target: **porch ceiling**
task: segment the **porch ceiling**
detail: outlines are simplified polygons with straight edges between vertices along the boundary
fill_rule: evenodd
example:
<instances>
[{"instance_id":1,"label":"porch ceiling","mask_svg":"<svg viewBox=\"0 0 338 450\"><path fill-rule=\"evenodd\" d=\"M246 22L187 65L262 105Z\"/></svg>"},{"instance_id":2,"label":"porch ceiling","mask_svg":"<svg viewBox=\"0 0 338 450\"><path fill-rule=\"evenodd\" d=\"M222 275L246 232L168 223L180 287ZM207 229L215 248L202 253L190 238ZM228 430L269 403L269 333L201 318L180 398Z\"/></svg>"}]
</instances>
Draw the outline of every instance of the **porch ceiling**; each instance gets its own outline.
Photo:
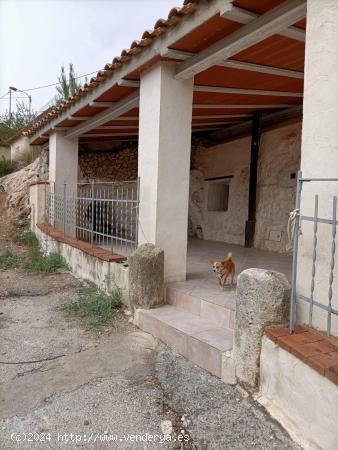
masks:
<instances>
[{"instance_id":1,"label":"porch ceiling","mask_svg":"<svg viewBox=\"0 0 338 450\"><path fill-rule=\"evenodd\" d=\"M252 112L257 110L267 114L302 104L304 59L305 46L304 39L305 20L298 20L293 26L288 25L277 34L273 34L233 55L225 62L221 59L195 75L194 87L192 132L226 129L241 122L247 122ZM41 144L47 141L49 133L54 130L61 129L71 136L79 135L79 141L138 139L138 110L134 102L128 102L129 108L123 108L125 100L136 98L139 90L138 83L142 71L161 60L177 61L178 70L193 57L214 47L211 47L237 32L248 24L252 25L257 18L257 14L265 14L277 6L283 4L283 0L234 0L234 6L229 11L223 12L221 7L217 7L217 12L168 46L159 46L156 55L144 64L134 68L115 84L105 90L94 89L87 102L79 101L77 109L73 110L71 115L63 113L53 126L46 125L38 132L33 129L29 133L32 144ZM291 8L298 0L289 0ZM228 11L227 2L224 0L224 8Z\"/></svg>"}]
</instances>

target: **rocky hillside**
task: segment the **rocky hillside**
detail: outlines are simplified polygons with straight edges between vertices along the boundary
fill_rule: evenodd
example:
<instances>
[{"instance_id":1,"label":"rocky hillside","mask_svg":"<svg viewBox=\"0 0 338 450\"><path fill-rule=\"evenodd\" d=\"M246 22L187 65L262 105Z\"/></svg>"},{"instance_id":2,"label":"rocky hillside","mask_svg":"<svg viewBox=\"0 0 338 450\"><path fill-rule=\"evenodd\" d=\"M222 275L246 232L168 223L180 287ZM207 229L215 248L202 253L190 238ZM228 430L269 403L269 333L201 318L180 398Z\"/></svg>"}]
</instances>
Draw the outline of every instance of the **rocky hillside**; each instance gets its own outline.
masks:
<instances>
[{"instance_id":1,"label":"rocky hillside","mask_svg":"<svg viewBox=\"0 0 338 450\"><path fill-rule=\"evenodd\" d=\"M34 182L48 180L48 174L47 153L42 152L38 158L32 163L22 169L0 178L0 189L6 193L6 206L8 209L8 216L13 226L18 227L25 226L28 222L30 213L29 200L29 186Z\"/></svg>"}]
</instances>

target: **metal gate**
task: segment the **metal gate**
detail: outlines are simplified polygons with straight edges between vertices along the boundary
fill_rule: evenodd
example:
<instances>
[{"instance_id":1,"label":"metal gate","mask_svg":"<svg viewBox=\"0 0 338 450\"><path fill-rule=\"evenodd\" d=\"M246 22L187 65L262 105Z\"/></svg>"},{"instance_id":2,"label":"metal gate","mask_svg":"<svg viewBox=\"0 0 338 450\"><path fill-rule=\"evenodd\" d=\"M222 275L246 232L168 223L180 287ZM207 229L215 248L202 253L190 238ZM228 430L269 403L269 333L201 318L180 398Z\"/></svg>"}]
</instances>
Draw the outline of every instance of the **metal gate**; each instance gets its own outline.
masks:
<instances>
[{"instance_id":1,"label":"metal gate","mask_svg":"<svg viewBox=\"0 0 338 450\"><path fill-rule=\"evenodd\" d=\"M336 248L337 218L337 195L332 195L332 213L331 217L323 218L318 216L319 206L319 195L315 193L313 206L314 210L313 216L302 215L301 195L304 183L338 182L338 178L303 178L301 172L298 172L297 179L296 202L296 207L292 214L293 253L292 266L291 291L290 322L290 333L294 332L296 320L296 307L299 299L309 304L309 309L308 326L313 327L313 317L318 307L327 312L327 316L326 331L327 335L331 335L331 322L332 314L338 316L338 310L332 307L334 273ZM311 276L309 280L310 286L310 297L306 296L304 293L297 290L297 273L299 238L301 231L301 222L313 222L312 261L312 265ZM331 247L329 257L329 267L327 293L327 302L322 302L314 298L316 276L318 241L318 225L327 227L327 231L331 236Z\"/></svg>"}]
</instances>

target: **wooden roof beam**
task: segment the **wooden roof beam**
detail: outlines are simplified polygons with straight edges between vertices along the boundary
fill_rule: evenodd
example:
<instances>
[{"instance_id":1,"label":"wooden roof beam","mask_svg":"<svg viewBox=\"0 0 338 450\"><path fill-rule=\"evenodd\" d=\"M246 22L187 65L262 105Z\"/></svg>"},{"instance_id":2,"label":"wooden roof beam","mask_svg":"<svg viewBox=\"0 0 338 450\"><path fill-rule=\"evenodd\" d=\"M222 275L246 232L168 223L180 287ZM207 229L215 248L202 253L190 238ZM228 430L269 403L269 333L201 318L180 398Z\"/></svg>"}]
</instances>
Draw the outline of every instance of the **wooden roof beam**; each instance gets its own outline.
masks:
<instances>
[{"instance_id":1,"label":"wooden roof beam","mask_svg":"<svg viewBox=\"0 0 338 450\"><path fill-rule=\"evenodd\" d=\"M121 125L105 126L101 126L96 128L96 129L101 130L108 130L125 129L138 129L138 124L134 125Z\"/></svg>"},{"instance_id":2,"label":"wooden roof beam","mask_svg":"<svg viewBox=\"0 0 338 450\"><path fill-rule=\"evenodd\" d=\"M242 121L238 120L235 120L237 121L226 121L210 122L206 122L198 123L194 122L192 123L192 127L197 126L208 126L219 125L221 126L229 124L235 124Z\"/></svg>"},{"instance_id":3,"label":"wooden roof beam","mask_svg":"<svg viewBox=\"0 0 338 450\"><path fill-rule=\"evenodd\" d=\"M91 118L93 116L77 116L71 115L67 117L65 117L67 118L63 120L72 120L85 121Z\"/></svg>"},{"instance_id":4,"label":"wooden roof beam","mask_svg":"<svg viewBox=\"0 0 338 450\"><path fill-rule=\"evenodd\" d=\"M257 64L235 60L233 59L228 59L228 60L217 63L217 66L223 66L223 67L249 71L279 76L292 78L303 79L305 73L297 71L259 64ZM194 53L172 49L169 48L162 52L162 56L174 59L185 60L194 55Z\"/></svg>"},{"instance_id":5,"label":"wooden roof beam","mask_svg":"<svg viewBox=\"0 0 338 450\"><path fill-rule=\"evenodd\" d=\"M270 90L252 89L233 88L213 86L194 85L194 92L205 92L216 93L231 94L250 95L267 96L290 97L303 98L303 92L290 92Z\"/></svg>"},{"instance_id":6,"label":"wooden roof beam","mask_svg":"<svg viewBox=\"0 0 338 450\"><path fill-rule=\"evenodd\" d=\"M218 130L209 134L209 140L208 147L220 144L241 136L251 133L252 125L252 120L248 120L230 127L225 128L222 130ZM269 127L284 121L302 116L302 105L295 105L293 106L273 113L267 114L263 114L261 118L260 123L262 129Z\"/></svg>"},{"instance_id":7,"label":"wooden roof beam","mask_svg":"<svg viewBox=\"0 0 338 450\"><path fill-rule=\"evenodd\" d=\"M285 69L269 66L257 64L250 63L229 59L216 65L222 66L228 68L250 71L260 73L273 75L292 78L300 79L304 79L304 73L297 71Z\"/></svg>"},{"instance_id":8,"label":"wooden roof beam","mask_svg":"<svg viewBox=\"0 0 338 450\"><path fill-rule=\"evenodd\" d=\"M117 103L115 102L96 101L93 101L89 103L90 108L91 107L100 107L105 108L113 106L113 105Z\"/></svg>"},{"instance_id":9,"label":"wooden roof beam","mask_svg":"<svg viewBox=\"0 0 338 450\"><path fill-rule=\"evenodd\" d=\"M100 133L84 134L79 136L80 138L97 137L106 137L123 136L133 136L138 135L138 132L132 132L128 133L122 132L124 133Z\"/></svg>"},{"instance_id":10,"label":"wooden roof beam","mask_svg":"<svg viewBox=\"0 0 338 450\"><path fill-rule=\"evenodd\" d=\"M234 32L198 53L182 62L177 68L175 77L179 79L187 79L208 68L215 65L219 62L230 58L236 54L287 28L294 23L304 18L306 14L306 0L286 0L286 1L262 15L254 19Z\"/></svg>"},{"instance_id":11,"label":"wooden roof beam","mask_svg":"<svg viewBox=\"0 0 338 450\"><path fill-rule=\"evenodd\" d=\"M244 118L251 117L251 114L247 113L243 113L241 114L224 114L216 115L218 114L210 115L193 115L192 118L193 120L198 119L216 119L239 118Z\"/></svg>"},{"instance_id":12,"label":"wooden roof beam","mask_svg":"<svg viewBox=\"0 0 338 450\"><path fill-rule=\"evenodd\" d=\"M200 103L202 104L194 103L192 108L199 109L259 109L257 110L264 109L276 109L287 108L295 106L294 104L239 104L208 104Z\"/></svg>"},{"instance_id":13,"label":"wooden roof beam","mask_svg":"<svg viewBox=\"0 0 338 450\"><path fill-rule=\"evenodd\" d=\"M261 15L244 9L239 7L233 6L233 8L221 14L221 16L229 20L243 24L249 23ZM303 30L294 26L291 26L283 30L280 30L277 34L286 37L303 42L305 42L305 30Z\"/></svg>"},{"instance_id":14,"label":"wooden roof beam","mask_svg":"<svg viewBox=\"0 0 338 450\"><path fill-rule=\"evenodd\" d=\"M115 103L114 105L107 109L92 117L82 124L78 125L74 127L65 134L69 138L74 138L83 134L90 130L98 127L111 120L115 119L121 115L138 106L139 100L139 93L137 92L130 95L124 99L120 101Z\"/></svg>"},{"instance_id":15,"label":"wooden roof beam","mask_svg":"<svg viewBox=\"0 0 338 450\"><path fill-rule=\"evenodd\" d=\"M115 120L124 121L135 120L139 120L139 116L122 116L120 117L119 117L115 119L112 120Z\"/></svg>"}]
</instances>

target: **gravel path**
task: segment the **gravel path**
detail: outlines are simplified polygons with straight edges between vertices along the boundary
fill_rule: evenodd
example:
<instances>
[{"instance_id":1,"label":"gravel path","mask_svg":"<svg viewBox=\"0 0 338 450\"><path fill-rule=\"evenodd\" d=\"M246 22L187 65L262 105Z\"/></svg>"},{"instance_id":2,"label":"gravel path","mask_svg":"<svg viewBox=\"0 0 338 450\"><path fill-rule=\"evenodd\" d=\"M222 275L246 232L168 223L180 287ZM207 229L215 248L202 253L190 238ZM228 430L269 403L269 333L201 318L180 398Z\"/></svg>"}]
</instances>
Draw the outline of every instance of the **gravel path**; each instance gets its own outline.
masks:
<instances>
[{"instance_id":1,"label":"gravel path","mask_svg":"<svg viewBox=\"0 0 338 450\"><path fill-rule=\"evenodd\" d=\"M86 323L77 318L66 317L56 308L61 298L77 289L82 284L68 273L58 273L45 276L29 276L20 270L0 271L0 450L63 449L150 449L271 450L298 449L284 430L276 423L244 392L236 387L227 385L173 352L167 347L136 328L130 322L130 315L123 309L114 312L108 327L100 331L88 329ZM0 223L0 252L9 247L16 254L24 256L24 249L12 243L4 226L7 222L2 219ZM179 435L186 440L183 444L177 440ZM169 432L171 437L164 440L163 435Z\"/></svg>"},{"instance_id":2,"label":"gravel path","mask_svg":"<svg viewBox=\"0 0 338 450\"><path fill-rule=\"evenodd\" d=\"M79 282L66 273L44 277L42 296L38 293L34 277L30 295L9 296L2 294L0 320L1 362L45 361L25 364L0 364L1 385L0 425L0 449L6 450L46 448L51 449L97 449L110 448L129 449L142 448L167 449L182 448L178 442L124 442L125 436L138 435L163 435L163 427L171 423L177 431L183 427L190 435L195 447L187 445L183 448L232 450L265 449L289 449L298 448L281 428L249 397L236 387L228 386L154 340L151 336L136 329L129 321L129 317L121 309L112 316L112 326L100 333L88 330L80 320L67 318L55 308L62 295L78 288ZM3 291L10 292L16 279L16 289L20 292L20 282L26 289L30 281L23 273L0 272ZM12 442L11 435L23 439L24 433L38 433L26 436L36 439L51 438L45 442ZM71 432L79 442L64 442ZM109 442L104 440L116 435L123 441ZM95 436L98 441L89 443Z\"/></svg>"}]
</instances>

